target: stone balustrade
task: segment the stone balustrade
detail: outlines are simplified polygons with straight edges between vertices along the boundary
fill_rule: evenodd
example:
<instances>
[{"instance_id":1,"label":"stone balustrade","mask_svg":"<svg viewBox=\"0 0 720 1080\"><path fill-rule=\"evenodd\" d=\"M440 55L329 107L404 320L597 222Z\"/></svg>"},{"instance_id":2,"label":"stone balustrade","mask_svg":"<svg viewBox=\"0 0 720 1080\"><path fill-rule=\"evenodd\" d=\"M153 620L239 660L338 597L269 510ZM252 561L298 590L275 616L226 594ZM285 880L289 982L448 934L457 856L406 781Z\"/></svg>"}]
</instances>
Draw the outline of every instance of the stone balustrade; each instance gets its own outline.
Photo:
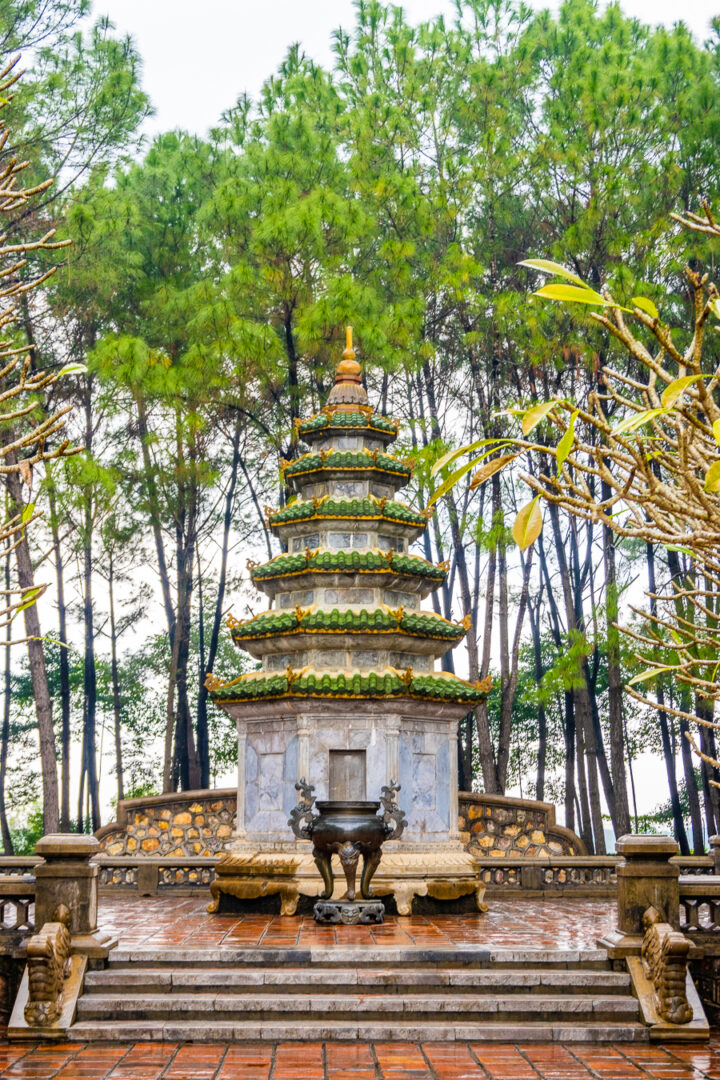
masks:
<instances>
[{"instance_id":1,"label":"stone balustrade","mask_svg":"<svg viewBox=\"0 0 720 1080\"><path fill-rule=\"evenodd\" d=\"M695 940L700 935L720 938L720 878L696 875L683 875L679 881L679 924L681 929Z\"/></svg>"},{"instance_id":2,"label":"stone balustrade","mask_svg":"<svg viewBox=\"0 0 720 1080\"><path fill-rule=\"evenodd\" d=\"M34 879L16 874L11 875L0 873L0 932L32 932L34 927L35 883Z\"/></svg>"}]
</instances>

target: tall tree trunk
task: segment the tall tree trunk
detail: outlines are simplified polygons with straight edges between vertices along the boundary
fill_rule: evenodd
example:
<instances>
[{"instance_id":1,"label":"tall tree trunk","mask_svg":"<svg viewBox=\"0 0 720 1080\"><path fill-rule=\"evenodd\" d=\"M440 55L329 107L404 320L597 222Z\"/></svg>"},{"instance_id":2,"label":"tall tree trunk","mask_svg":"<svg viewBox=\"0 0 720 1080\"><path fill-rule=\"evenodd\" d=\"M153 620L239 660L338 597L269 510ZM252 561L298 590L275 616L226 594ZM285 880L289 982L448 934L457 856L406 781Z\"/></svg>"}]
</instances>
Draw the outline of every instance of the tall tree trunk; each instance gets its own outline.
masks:
<instances>
[{"instance_id":1,"label":"tall tree trunk","mask_svg":"<svg viewBox=\"0 0 720 1080\"><path fill-rule=\"evenodd\" d=\"M2 838L4 856L14 856L14 847L7 819L6 804L6 780L10 733L11 699L12 689L11 666L11 654L12 626L9 620L6 627L6 640L4 654L4 694L2 728L0 734L0 831ZM6 594L9 599L11 584L10 557L10 540L8 540L8 552L5 557L4 573Z\"/></svg>"},{"instance_id":2,"label":"tall tree trunk","mask_svg":"<svg viewBox=\"0 0 720 1080\"><path fill-rule=\"evenodd\" d=\"M672 747L667 712L661 707L665 704L663 687L657 689L658 714L663 752L673 817L674 833L682 855L689 855L689 846L682 811L677 783L675 757ZM653 544L646 544L646 558L648 578L648 589L650 596L650 611L653 616L657 616L658 610L655 559L655 549Z\"/></svg>"},{"instance_id":3,"label":"tall tree trunk","mask_svg":"<svg viewBox=\"0 0 720 1080\"><path fill-rule=\"evenodd\" d=\"M59 806L56 746L52 715L52 705L37 603L27 606L23 612L38 729L43 796L43 820L45 833L56 833L59 828ZM19 586L24 591L35 588L34 573L27 535L24 531L17 541L16 560ZM6 480L10 501L10 511L11 517L22 512L23 507L21 479L17 473L7 473ZM7 455L6 462L11 465L11 455Z\"/></svg>"},{"instance_id":4,"label":"tall tree trunk","mask_svg":"<svg viewBox=\"0 0 720 1080\"><path fill-rule=\"evenodd\" d=\"M231 468L225 500L220 568L215 608L206 662L201 648L201 669L199 673L199 689L197 705L197 729L198 749L201 771L200 785L204 788L210 785L210 770L207 707L208 692L205 686L205 676L213 671L219 643L227 580L227 571L229 544L235 495L241 456L240 451L241 419L238 415L233 432ZM198 565L198 583L201 588L200 568ZM203 633L201 604L200 626Z\"/></svg>"},{"instance_id":5,"label":"tall tree trunk","mask_svg":"<svg viewBox=\"0 0 720 1080\"><path fill-rule=\"evenodd\" d=\"M545 672L542 657L542 642L540 628L540 610L543 588L541 579L536 608L528 602L528 612L532 637L535 680L538 691L540 693ZM541 699L538 704L538 749L535 796L540 801L544 801L544 792L547 750L547 717L544 704Z\"/></svg>"},{"instance_id":6,"label":"tall tree trunk","mask_svg":"<svg viewBox=\"0 0 720 1080\"><path fill-rule=\"evenodd\" d=\"M564 795L565 826L575 831L576 807L579 803L576 790L575 778L576 758L576 726L573 696L569 689L564 690L564 711L565 772ZM563 646L560 613L551 582L544 544L543 534L541 532L537 542L540 565L548 603L549 623L555 646L559 653ZM578 822L578 830L582 826Z\"/></svg>"},{"instance_id":7,"label":"tall tree trunk","mask_svg":"<svg viewBox=\"0 0 720 1080\"><path fill-rule=\"evenodd\" d=\"M85 495L83 539L83 609L84 631L84 684L83 707L83 736L88 792L90 802L92 832L100 828L100 813L96 750L97 679L96 671L93 594L93 496L89 490ZM85 443L87 454L92 455L93 432L92 421L92 377L89 377L85 395Z\"/></svg>"},{"instance_id":8,"label":"tall tree trunk","mask_svg":"<svg viewBox=\"0 0 720 1080\"><path fill-rule=\"evenodd\" d=\"M618 598L614 536L609 526L603 526L603 546L605 577L608 683L609 728L610 732L610 760L614 798L613 826L617 837L631 833L624 754L623 689L621 668L619 631L617 627L618 617ZM602 499L609 499L611 489L603 482Z\"/></svg>"},{"instance_id":9,"label":"tall tree trunk","mask_svg":"<svg viewBox=\"0 0 720 1080\"><path fill-rule=\"evenodd\" d=\"M116 766L117 790L118 803L124 799L124 781L122 751L122 715L118 660L117 655L117 639L118 641L114 596L114 564L112 552L108 552L108 583L111 651L111 670L113 701L114 733Z\"/></svg>"},{"instance_id":10,"label":"tall tree trunk","mask_svg":"<svg viewBox=\"0 0 720 1080\"><path fill-rule=\"evenodd\" d=\"M71 827L70 798L70 759L71 737L70 725L71 703L67 627L67 611L65 599L64 576L64 569L54 487L51 482L49 489L50 518L56 576L58 620L60 696L61 712L61 775L60 828L61 832L69 832Z\"/></svg>"},{"instance_id":11,"label":"tall tree trunk","mask_svg":"<svg viewBox=\"0 0 720 1080\"><path fill-rule=\"evenodd\" d=\"M525 614L528 606L529 586L533 557L532 547L524 559L521 592L517 612L511 653L508 658L507 679L503 681L501 700L500 729L497 764L498 782L501 792L505 791L510 750L512 715L519 673L519 653ZM503 551L500 566L500 586L501 602L507 609L507 575L506 562ZM503 576L505 581L503 602Z\"/></svg>"},{"instance_id":12,"label":"tall tree trunk","mask_svg":"<svg viewBox=\"0 0 720 1080\"><path fill-rule=\"evenodd\" d=\"M594 841L591 849L599 854L605 854L604 832L597 774L597 750L587 678L587 666L581 663L573 692L577 732L578 758L578 774L581 775L581 756L587 755L587 788ZM561 532L557 505L550 503L549 510L552 526L565 605L568 630L570 634L583 635L583 628L578 619L576 604L580 604L580 597L574 596ZM584 805L582 817L586 817Z\"/></svg>"}]
</instances>

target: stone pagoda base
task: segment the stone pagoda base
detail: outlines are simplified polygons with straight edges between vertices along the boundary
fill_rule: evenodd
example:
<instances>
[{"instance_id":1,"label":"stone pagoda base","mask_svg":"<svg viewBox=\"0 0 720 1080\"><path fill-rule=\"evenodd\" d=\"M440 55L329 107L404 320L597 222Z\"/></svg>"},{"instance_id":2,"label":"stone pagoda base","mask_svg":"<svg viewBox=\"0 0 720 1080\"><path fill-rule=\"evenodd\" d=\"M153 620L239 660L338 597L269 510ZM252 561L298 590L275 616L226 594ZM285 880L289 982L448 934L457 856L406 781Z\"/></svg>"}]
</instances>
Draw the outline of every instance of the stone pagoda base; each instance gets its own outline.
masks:
<instances>
[{"instance_id":1,"label":"stone pagoda base","mask_svg":"<svg viewBox=\"0 0 720 1080\"><path fill-rule=\"evenodd\" d=\"M399 843L395 850L383 850L382 860L373 878L372 895L384 900L390 897L398 914L404 916L413 914L413 907L440 912L488 911L484 902L485 884L479 880L480 866L469 852L452 843L417 846ZM263 852L237 850L229 853L216 865L216 876L210 887L213 899L208 911L213 912L241 911L266 913L277 910L283 916L312 912L313 905L323 892L323 883L308 846L308 850ZM336 888L332 899L341 899L345 892L345 883L339 860L334 857Z\"/></svg>"}]
</instances>

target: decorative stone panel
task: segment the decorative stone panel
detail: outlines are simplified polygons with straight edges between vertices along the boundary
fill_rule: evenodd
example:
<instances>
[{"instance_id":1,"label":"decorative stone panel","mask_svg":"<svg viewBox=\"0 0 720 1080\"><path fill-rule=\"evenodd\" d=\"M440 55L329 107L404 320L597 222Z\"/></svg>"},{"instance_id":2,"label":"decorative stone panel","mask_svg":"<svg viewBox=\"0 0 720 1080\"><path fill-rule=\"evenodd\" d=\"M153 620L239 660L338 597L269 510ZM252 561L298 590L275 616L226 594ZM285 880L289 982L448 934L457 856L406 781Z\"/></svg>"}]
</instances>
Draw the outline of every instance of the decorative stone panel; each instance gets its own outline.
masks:
<instances>
[{"instance_id":1,"label":"decorative stone panel","mask_svg":"<svg viewBox=\"0 0 720 1080\"><path fill-rule=\"evenodd\" d=\"M505 858L586 855L587 851L583 842L574 832L555 823L555 805L539 801L512 798L496 795L461 792L459 798L460 830L468 850L478 858Z\"/></svg>"}]
</instances>

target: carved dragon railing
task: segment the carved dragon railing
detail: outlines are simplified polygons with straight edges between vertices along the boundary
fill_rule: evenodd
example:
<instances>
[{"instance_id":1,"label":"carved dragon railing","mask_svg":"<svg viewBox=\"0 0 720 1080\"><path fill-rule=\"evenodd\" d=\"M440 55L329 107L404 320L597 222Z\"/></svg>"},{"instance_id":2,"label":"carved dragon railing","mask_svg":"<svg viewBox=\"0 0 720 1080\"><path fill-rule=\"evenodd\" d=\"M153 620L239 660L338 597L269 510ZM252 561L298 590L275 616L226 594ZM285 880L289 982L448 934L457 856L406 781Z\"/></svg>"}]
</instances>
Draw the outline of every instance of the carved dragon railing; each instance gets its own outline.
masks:
<instances>
[{"instance_id":1,"label":"carved dragon railing","mask_svg":"<svg viewBox=\"0 0 720 1080\"><path fill-rule=\"evenodd\" d=\"M71 918L69 909L61 903L55 911L53 921L44 924L41 930L27 941L28 999L24 1011L25 1021L32 1027L46 1027L59 1019L63 1004L63 987L71 968L70 958L71 938L69 929Z\"/></svg>"},{"instance_id":2,"label":"carved dragon railing","mask_svg":"<svg viewBox=\"0 0 720 1080\"><path fill-rule=\"evenodd\" d=\"M682 933L674 929L669 923L663 922L655 908L649 907L642 918L645 931L642 945L641 956L645 973L653 985L656 1011L663 1020L675 1024L687 1024L693 1019L693 1010L688 1000L686 991L690 942Z\"/></svg>"}]
</instances>

